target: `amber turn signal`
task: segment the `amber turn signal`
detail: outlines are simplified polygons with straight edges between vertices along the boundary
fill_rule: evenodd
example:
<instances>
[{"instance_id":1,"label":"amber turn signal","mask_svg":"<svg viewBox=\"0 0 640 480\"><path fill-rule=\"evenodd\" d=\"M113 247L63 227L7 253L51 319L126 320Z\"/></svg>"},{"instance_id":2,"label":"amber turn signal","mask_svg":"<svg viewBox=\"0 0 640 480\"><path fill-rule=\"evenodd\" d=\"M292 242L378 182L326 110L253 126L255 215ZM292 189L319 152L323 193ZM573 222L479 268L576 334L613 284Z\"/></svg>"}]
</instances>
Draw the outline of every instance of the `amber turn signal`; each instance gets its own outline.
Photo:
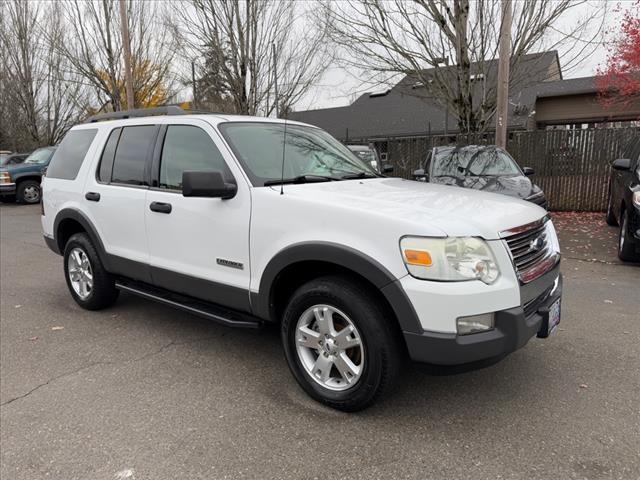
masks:
<instances>
[{"instance_id":1,"label":"amber turn signal","mask_svg":"<svg viewBox=\"0 0 640 480\"><path fill-rule=\"evenodd\" d=\"M405 260L407 264L423 266L432 266L432 259L430 253L426 251L416 250L412 250L408 249L404 250L404 254Z\"/></svg>"}]
</instances>

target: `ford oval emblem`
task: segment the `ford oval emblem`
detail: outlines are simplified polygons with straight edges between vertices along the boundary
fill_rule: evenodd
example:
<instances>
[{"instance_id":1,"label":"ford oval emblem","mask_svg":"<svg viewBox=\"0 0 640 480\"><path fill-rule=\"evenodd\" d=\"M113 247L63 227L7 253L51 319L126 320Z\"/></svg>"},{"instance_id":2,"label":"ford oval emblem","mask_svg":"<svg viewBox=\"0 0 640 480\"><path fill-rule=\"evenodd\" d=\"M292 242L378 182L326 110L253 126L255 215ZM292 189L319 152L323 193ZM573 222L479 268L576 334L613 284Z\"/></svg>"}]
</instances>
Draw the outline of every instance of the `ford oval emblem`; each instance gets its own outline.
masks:
<instances>
[{"instance_id":1,"label":"ford oval emblem","mask_svg":"<svg viewBox=\"0 0 640 480\"><path fill-rule=\"evenodd\" d=\"M543 248L544 244L544 240L542 237L538 237L530 241L529 247L529 251L539 251Z\"/></svg>"}]
</instances>

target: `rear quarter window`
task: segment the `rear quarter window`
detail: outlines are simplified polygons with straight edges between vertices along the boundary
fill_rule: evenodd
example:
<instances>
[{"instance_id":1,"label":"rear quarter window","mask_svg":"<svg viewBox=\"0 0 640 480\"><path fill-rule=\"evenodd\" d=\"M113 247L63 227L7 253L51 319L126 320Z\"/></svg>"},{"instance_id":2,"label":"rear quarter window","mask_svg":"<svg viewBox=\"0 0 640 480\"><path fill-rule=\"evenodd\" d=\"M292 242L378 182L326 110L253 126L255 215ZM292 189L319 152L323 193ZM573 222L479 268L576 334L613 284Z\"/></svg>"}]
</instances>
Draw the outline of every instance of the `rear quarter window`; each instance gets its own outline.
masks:
<instances>
[{"instance_id":1,"label":"rear quarter window","mask_svg":"<svg viewBox=\"0 0 640 480\"><path fill-rule=\"evenodd\" d=\"M76 178L85 157L97 133L98 129L81 129L68 132L55 152L47 170L47 177L53 178L72 180Z\"/></svg>"}]
</instances>

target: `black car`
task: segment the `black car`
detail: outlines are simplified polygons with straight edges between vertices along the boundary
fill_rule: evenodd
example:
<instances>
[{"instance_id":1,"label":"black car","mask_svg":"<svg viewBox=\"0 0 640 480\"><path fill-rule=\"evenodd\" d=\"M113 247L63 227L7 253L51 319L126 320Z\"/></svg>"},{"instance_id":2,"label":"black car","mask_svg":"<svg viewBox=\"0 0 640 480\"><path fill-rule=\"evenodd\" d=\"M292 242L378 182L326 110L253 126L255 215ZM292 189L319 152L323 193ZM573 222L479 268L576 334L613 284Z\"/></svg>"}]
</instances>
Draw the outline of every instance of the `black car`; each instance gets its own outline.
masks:
<instances>
[{"instance_id":1,"label":"black car","mask_svg":"<svg viewBox=\"0 0 640 480\"><path fill-rule=\"evenodd\" d=\"M453 146L435 147L428 154L422 169L415 170L413 176L415 180L456 186L475 189L508 195L530 201L546 209L547 201L543 191L528 178L535 173L530 167L520 168L516 162L505 150L493 145L470 145L468 146Z\"/></svg>"},{"instance_id":2,"label":"black car","mask_svg":"<svg viewBox=\"0 0 640 480\"><path fill-rule=\"evenodd\" d=\"M606 216L607 223L612 226L619 225L618 257L624 261L640 261L640 138L635 138L626 148L622 158L616 159L612 164L612 169L610 174L608 204Z\"/></svg>"}]
</instances>

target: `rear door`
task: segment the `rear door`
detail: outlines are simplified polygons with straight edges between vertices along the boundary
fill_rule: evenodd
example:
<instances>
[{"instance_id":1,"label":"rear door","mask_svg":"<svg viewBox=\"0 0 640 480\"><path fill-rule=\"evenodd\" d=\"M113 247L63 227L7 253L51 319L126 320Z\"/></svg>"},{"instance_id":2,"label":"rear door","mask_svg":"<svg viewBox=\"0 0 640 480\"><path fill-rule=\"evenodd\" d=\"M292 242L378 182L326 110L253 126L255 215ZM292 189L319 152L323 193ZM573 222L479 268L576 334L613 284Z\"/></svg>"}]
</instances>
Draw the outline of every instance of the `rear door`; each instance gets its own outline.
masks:
<instances>
[{"instance_id":1,"label":"rear door","mask_svg":"<svg viewBox=\"0 0 640 480\"><path fill-rule=\"evenodd\" d=\"M179 124L162 126L152 169L152 186L148 193L145 212L152 275L155 285L239 310L249 311L249 245L250 193L248 185L215 129L206 122L197 119L184 120ZM221 171L227 182L238 185L237 195L232 199L185 197L181 194L183 171Z\"/></svg>"},{"instance_id":2,"label":"rear door","mask_svg":"<svg viewBox=\"0 0 640 480\"><path fill-rule=\"evenodd\" d=\"M158 125L132 125L112 129L103 149L95 175L89 177L85 187L84 200L104 244L112 271L129 277L151 283L149 269L149 253L145 225L145 209L147 192L149 187L149 173L151 157L159 129Z\"/></svg>"}]
</instances>

